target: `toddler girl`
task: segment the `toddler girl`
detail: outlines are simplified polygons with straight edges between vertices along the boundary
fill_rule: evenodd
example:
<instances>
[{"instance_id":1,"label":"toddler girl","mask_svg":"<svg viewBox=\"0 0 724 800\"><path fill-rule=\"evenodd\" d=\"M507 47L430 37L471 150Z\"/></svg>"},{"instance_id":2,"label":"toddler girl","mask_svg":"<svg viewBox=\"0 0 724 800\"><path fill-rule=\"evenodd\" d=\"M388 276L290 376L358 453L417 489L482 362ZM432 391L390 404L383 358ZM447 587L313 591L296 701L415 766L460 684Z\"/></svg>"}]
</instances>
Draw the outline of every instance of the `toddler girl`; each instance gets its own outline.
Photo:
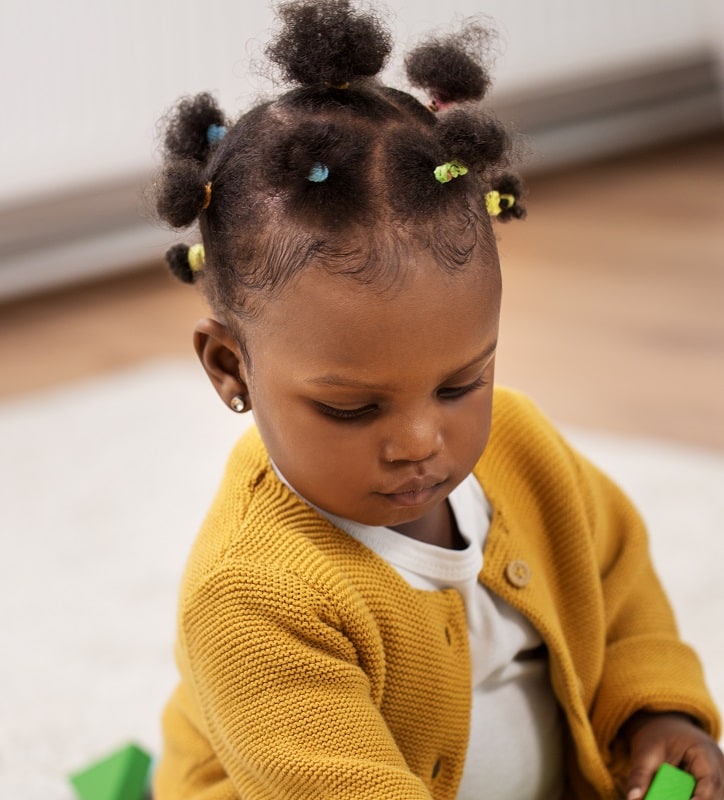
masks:
<instances>
[{"instance_id":1,"label":"toddler girl","mask_svg":"<svg viewBox=\"0 0 724 800\"><path fill-rule=\"evenodd\" d=\"M183 281L199 283L214 313L195 328L195 351L223 402L238 414L253 410L256 425L233 450L220 488L190 556L180 595L177 654L181 680L164 713L164 749L154 784L157 800L310 799L412 800L642 797L659 765L666 760L694 773L699 800L724 797L718 721L695 654L677 638L672 614L651 566L642 522L619 489L567 444L531 402L515 392L492 388L502 286L492 222L524 217L520 181L509 172L510 142L503 128L479 105L489 83L476 46L482 31L431 41L408 55L409 82L430 94L429 105L377 81L391 48L390 35L374 15L355 12L348 0L304 0L280 7L284 27L267 52L295 88L230 123L207 94L182 101L168 124L157 201L160 216L177 228L199 221L202 243L169 251L169 266Z\"/></svg>"}]
</instances>

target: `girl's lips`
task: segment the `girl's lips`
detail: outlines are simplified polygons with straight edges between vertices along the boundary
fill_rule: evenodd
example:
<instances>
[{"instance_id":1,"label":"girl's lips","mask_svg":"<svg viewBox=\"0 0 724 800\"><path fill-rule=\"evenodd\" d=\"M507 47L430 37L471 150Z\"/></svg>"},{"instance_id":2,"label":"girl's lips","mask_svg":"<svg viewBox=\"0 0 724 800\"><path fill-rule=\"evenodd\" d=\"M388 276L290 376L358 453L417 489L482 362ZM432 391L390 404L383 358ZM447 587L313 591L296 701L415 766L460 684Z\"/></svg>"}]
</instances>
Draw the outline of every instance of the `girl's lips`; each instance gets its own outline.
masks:
<instances>
[{"instance_id":1,"label":"girl's lips","mask_svg":"<svg viewBox=\"0 0 724 800\"><path fill-rule=\"evenodd\" d=\"M412 507L424 505L431 501L437 494L437 486L426 489L422 489L418 491L413 491L401 493L385 494L384 496L392 503L397 506Z\"/></svg>"},{"instance_id":2,"label":"girl's lips","mask_svg":"<svg viewBox=\"0 0 724 800\"><path fill-rule=\"evenodd\" d=\"M396 489L395 491L381 493L383 497L387 498L393 504L398 506L411 507L426 504L435 498L445 480L437 479L417 479L413 481L409 481Z\"/></svg>"}]
</instances>

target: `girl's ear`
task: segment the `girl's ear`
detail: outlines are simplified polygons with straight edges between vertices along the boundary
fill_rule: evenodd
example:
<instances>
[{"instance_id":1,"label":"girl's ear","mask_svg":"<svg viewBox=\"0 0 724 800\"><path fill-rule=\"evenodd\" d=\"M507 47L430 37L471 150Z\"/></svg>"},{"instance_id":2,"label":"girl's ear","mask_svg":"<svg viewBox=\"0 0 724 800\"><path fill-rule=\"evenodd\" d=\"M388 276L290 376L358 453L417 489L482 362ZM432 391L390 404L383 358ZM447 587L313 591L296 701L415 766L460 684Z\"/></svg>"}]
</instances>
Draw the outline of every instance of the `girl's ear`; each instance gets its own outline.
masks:
<instances>
[{"instance_id":1,"label":"girl's ear","mask_svg":"<svg viewBox=\"0 0 724 800\"><path fill-rule=\"evenodd\" d=\"M248 407L248 389L246 383L246 368L239 343L226 326L213 319L206 318L199 321L195 326L193 341L196 352L209 378L225 405L230 406L233 398L241 396Z\"/></svg>"}]
</instances>

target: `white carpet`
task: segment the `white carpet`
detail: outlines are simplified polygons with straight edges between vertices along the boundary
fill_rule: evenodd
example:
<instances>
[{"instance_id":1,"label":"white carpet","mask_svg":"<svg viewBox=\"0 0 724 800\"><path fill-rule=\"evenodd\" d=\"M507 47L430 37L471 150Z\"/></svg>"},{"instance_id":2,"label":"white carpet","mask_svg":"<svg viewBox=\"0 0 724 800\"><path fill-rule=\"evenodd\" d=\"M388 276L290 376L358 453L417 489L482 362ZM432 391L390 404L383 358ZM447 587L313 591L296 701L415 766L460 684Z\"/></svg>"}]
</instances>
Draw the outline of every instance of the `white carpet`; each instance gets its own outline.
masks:
<instances>
[{"instance_id":1,"label":"white carpet","mask_svg":"<svg viewBox=\"0 0 724 800\"><path fill-rule=\"evenodd\" d=\"M146 367L0 405L0 599L2 611L2 655L0 659L0 797L18 800L71 800L68 774L131 739L154 752L159 745L158 718L175 679L172 652L176 591L185 556L217 484L229 449L251 417L239 417L223 408L195 361L178 360L150 364ZM724 706L724 579L721 572L724 561L724 453L708 453L666 444L569 431L570 439L627 488L651 526L653 556L675 607L684 638L698 648L717 702Z\"/></svg>"}]
</instances>

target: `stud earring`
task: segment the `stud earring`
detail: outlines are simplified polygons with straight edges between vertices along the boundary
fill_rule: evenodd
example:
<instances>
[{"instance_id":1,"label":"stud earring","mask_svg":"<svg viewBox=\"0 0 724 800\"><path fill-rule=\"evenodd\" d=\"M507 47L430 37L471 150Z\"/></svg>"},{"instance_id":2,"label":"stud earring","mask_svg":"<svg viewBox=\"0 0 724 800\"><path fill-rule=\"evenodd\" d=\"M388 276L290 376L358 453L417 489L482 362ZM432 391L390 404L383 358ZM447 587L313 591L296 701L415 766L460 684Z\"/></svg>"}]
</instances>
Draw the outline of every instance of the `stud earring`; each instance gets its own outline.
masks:
<instances>
[{"instance_id":1,"label":"stud earring","mask_svg":"<svg viewBox=\"0 0 724 800\"><path fill-rule=\"evenodd\" d=\"M231 399L230 403L230 407L237 413L244 413L247 409L247 402L244 397L240 395L236 395Z\"/></svg>"}]
</instances>

